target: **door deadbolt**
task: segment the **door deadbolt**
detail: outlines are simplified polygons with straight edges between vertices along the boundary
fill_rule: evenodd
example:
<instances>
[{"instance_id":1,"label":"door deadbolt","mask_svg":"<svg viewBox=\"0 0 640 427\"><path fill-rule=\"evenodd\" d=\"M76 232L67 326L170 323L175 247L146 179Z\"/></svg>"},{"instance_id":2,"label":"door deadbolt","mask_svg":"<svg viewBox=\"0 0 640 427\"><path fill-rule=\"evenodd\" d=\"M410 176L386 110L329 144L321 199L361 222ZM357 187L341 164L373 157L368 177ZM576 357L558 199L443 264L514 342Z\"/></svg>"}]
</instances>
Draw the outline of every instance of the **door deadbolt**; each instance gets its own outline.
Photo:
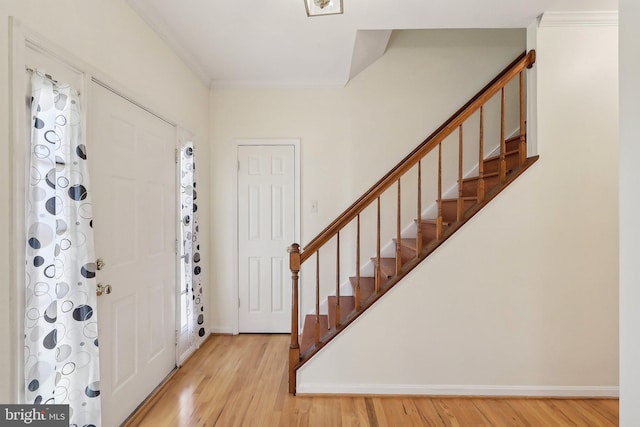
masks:
<instances>
[{"instance_id":1,"label":"door deadbolt","mask_svg":"<svg viewBox=\"0 0 640 427\"><path fill-rule=\"evenodd\" d=\"M98 270L102 270L106 264L102 258L98 258L96 261L96 269Z\"/></svg>"},{"instance_id":2,"label":"door deadbolt","mask_svg":"<svg viewBox=\"0 0 640 427\"><path fill-rule=\"evenodd\" d=\"M111 285L107 284L98 283L97 285L96 294L97 296L101 296L103 293L106 294L110 294L112 290L112 289Z\"/></svg>"}]
</instances>

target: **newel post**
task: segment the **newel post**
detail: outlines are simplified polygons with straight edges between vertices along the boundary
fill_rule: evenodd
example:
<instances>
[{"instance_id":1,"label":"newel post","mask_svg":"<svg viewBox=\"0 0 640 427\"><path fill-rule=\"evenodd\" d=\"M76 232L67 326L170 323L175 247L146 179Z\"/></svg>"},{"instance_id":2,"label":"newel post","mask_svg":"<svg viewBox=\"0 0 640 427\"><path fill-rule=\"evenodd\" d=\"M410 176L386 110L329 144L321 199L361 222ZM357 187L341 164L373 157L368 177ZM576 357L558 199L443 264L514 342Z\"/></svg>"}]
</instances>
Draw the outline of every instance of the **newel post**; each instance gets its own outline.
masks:
<instances>
[{"instance_id":1,"label":"newel post","mask_svg":"<svg viewBox=\"0 0 640 427\"><path fill-rule=\"evenodd\" d=\"M298 338L298 334L299 328L298 324L299 298L299 274L301 262L300 251L300 245L294 242L288 249L290 260L290 267L292 274L292 300L291 323L291 338L289 358L289 393L295 394L296 388L296 372L295 367L298 363L300 359L300 350Z\"/></svg>"}]
</instances>

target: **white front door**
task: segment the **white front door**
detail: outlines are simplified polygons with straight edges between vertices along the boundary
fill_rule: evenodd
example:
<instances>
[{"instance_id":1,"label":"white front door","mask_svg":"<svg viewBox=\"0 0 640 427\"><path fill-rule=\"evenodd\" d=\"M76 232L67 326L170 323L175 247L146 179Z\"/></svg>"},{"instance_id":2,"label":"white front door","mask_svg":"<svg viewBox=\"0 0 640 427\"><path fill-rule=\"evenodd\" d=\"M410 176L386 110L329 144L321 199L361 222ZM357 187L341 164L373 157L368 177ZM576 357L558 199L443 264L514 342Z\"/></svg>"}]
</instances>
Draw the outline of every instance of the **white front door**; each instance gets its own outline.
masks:
<instances>
[{"instance_id":1,"label":"white front door","mask_svg":"<svg viewBox=\"0 0 640 427\"><path fill-rule=\"evenodd\" d=\"M111 293L98 297L101 370L101 387L103 426L119 426L175 367L176 260L175 247L177 223L176 180L175 165L176 128L98 85L92 83L87 137L93 193L93 210L96 256L104 260L105 266L95 274L99 283L111 285Z\"/></svg>"},{"instance_id":2,"label":"white front door","mask_svg":"<svg viewBox=\"0 0 640 427\"><path fill-rule=\"evenodd\" d=\"M291 145L239 145L238 150L238 226L239 328L239 332L267 332L271 333L290 332L291 316L291 291L287 247L294 241L295 219L295 147Z\"/></svg>"}]
</instances>

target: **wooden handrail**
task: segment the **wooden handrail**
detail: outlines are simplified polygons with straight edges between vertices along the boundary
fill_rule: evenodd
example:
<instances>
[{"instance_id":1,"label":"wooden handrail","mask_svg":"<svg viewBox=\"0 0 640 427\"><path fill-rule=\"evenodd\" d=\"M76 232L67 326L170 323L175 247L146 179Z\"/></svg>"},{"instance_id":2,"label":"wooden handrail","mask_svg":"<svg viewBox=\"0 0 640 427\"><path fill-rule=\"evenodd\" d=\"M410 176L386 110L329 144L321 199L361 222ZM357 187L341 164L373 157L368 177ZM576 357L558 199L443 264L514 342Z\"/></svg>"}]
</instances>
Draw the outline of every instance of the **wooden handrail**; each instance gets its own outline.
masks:
<instances>
[{"instance_id":1,"label":"wooden handrail","mask_svg":"<svg viewBox=\"0 0 640 427\"><path fill-rule=\"evenodd\" d=\"M531 49L528 53L524 52L454 114L416 148L367 191L309 243L303 249L300 255L300 262L304 263L312 254L325 244L340 230L350 223L353 219L410 169L456 129L525 68L530 68L535 61L535 51Z\"/></svg>"}]
</instances>

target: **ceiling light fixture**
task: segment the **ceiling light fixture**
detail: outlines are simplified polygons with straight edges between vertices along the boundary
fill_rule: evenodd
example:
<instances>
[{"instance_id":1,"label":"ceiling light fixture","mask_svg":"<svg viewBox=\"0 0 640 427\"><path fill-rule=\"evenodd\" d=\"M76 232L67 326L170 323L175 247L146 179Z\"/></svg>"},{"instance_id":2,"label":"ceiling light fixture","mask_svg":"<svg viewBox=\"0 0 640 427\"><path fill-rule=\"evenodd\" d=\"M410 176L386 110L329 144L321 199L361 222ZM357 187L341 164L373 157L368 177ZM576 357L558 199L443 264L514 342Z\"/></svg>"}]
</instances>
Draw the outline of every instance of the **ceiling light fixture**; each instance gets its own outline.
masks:
<instances>
[{"instance_id":1,"label":"ceiling light fixture","mask_svg":"<svg viewBox=\"0 0 640 427\"><path fill-rule=\"evenodd\" d=\"M343 14L343 0L304 0L307 14L309 17L314 16L332 15L339 14Z\"/></svg>"}]
</instances>

